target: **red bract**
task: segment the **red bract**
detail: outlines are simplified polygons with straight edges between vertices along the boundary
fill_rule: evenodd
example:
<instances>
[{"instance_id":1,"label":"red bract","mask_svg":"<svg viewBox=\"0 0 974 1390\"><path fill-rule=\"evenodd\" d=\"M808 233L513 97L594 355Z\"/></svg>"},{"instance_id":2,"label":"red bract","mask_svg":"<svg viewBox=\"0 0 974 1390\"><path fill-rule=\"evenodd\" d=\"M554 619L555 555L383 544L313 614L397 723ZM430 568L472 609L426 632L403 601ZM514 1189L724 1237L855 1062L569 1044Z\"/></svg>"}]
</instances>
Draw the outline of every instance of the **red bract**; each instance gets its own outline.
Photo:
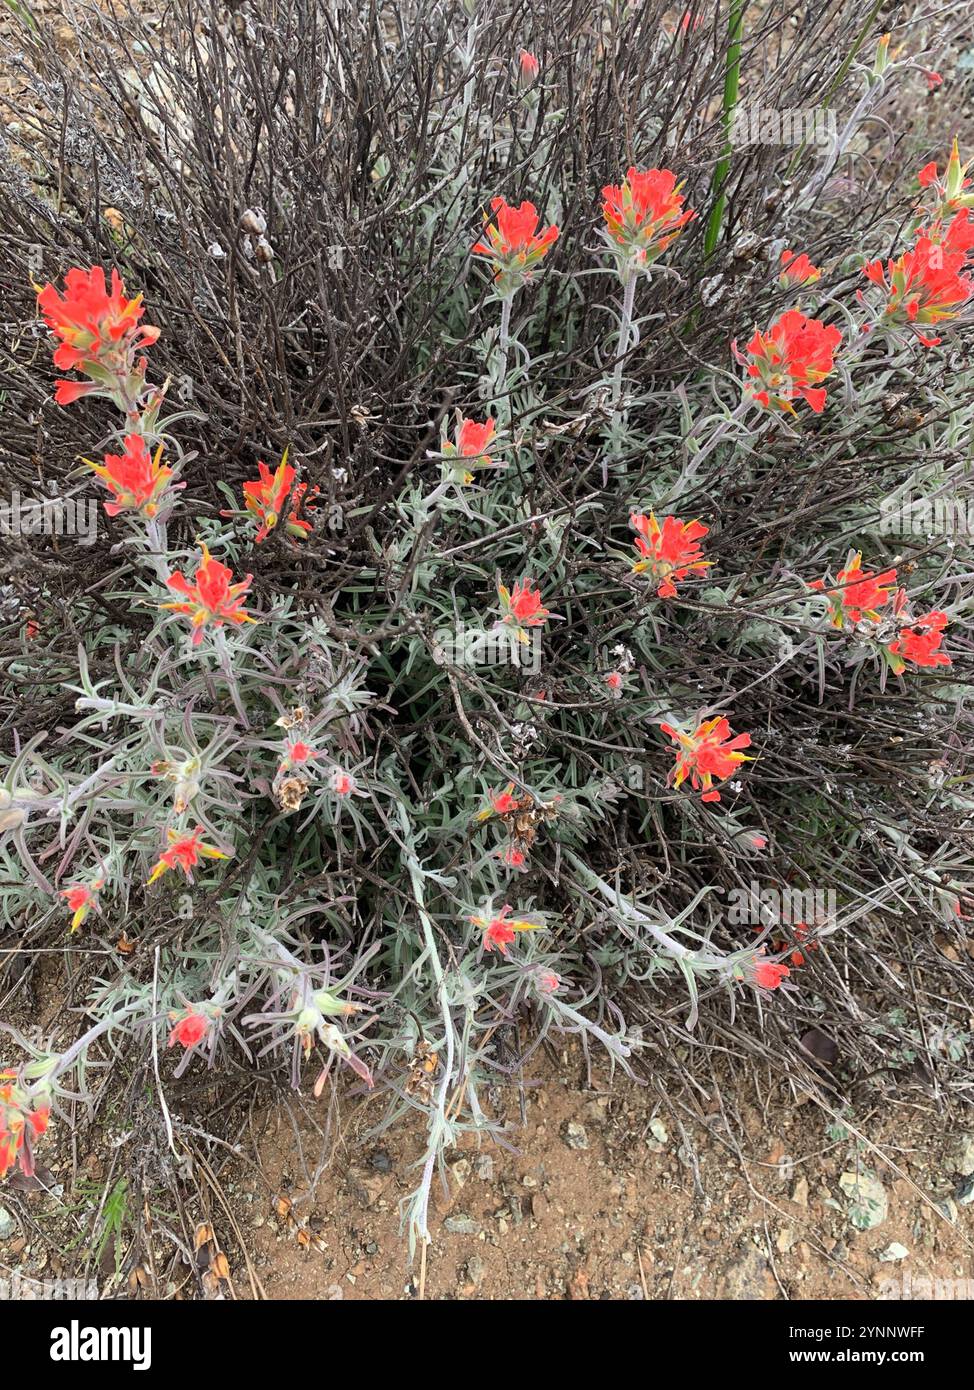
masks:
<instances>
[{"instance_id":1,"label":"red bract","mask_svg":"<svg viewBox=\"0 0 974 1390\"><path fill-rule=\"evenodd\" d=\"M821 271L815 267L806 254L796 255L792 250L786 250L781 253L779 279L779 284L784 288L801 286L818 280L821 276Z\"/></svg>"},{"instance_id":2,"label":"red bract","mask_svg":"<svg viewBox=\"0 0 974 1390\"><path fill-rule=\"evenodd\" d=\"M357 791L355 780L350 774L340 769L335 769L331 776L330 782L331 790L337 795L344 798L353 794Z\"/></svg>"},{"instance_id":3,"label":"red bract","mask_svg":"<svg viewBox=\"0 0 974 1390\"><path fill-rule=\"evenodd\" d=\"M543 626L551 612L542 604L540 590L534 587L534 581L529 577L525 577L514 585L513 591L509 591L502 583L498 583L498 593L502 615L501 622L513 628L516 632L520 641L527 642L528 638L525 629Z\"/></svg>"},{"instance_id":4,"label":"red bract","mask_svg":"<svg viewBox=\"0 0 974 1390\"><path fill-rule=\"evenodd\" d=\"M749 732L733 736L727 718L717 716L701 723L693 733L689 734L667 723L660 723L661 730L679 746L675 753L675 764L668 776L668 784L678 789L689 776L693 789L702 791L702 802L720 802L720 794L713 786L714 781L723 781L735 771L739 764L750 759L738 750L750 746L751 738Z\"/></svg>"},{"instance_id":5,"label":"red bract","mask_svg":"<svg viewBox=\"0 0 974 1390\"><path fill-rule=\"evenodd\" d=\"M245 508L261 521L254 543L261 543L278 524L293 490L291 505L284 522L285 530L295 538L302 538L312 530L311 523L299 517L299 509L307 491L307 484L301 483L295 487L296 469L287 462L287 449L273 474L264 461L258 461L258 479L243 483Z\"/></svg>"},{"instance_id":6,"label":"red bract","mask_svg":"<svg viewBox=\"0 0 974 1390\"><path fill-rule=\"evenodd\" d=\"M103 465L84 459L85 464L94 471L113 495L115 500L103 503L107 516L113 517L124 511L137 511L149 518L156 516L172 473L171 469L160 464L163 445L159 445L154 457L150 455L144 439L135 433L124 437L124 453L120 455L105 454Z\"/></svg>"},{"instance_id":7,"label":"red bract","mask_svg":"<svg viewBox=\"0 0 974 1390\"><path fill-rule=\"evenodd\" d=\"M826 589L825 580L811 581L810 588L828 593L832 611L831 619L834 626L842 628L847 620L854 624L860 622L864 616L872 621L880 621L879 609L888 602L895 587L896 573L895 567L879 573L861 569L861 552L850 553L846 567L837 574L837 588Z\"/></svg>"},{"instance_id":8,"label":"red bract","mask_svg":"<svg viewBox=\"0 0 974 1390\"><path fill-rule=\"evenodd\" d=\"M193 629L192 646L201 644L204 630L209 625L219 628L226 622L236 625L256 622L237 601L249 590L252 579L250 574L236 584L231 583L232 571L212 558L205 543L202 548L202 559L192 583L180 572L173 573L166 585L175 592L184 596L186 601L166 603L160 607L189 616Z\"/></svg>"},{"instance_id":9,"label":"red bract","mask_svg":"<svg viewBox=\"0 0 974 1390\"><path fill-rule=\"evenodd\" d=\"M198 865L201 859L226 859L230 857L227 853L207 844L202 843L201 838L204 832L199 826L192 834L181 834L172 830L167 832L170 847L161 854L152 871L146 885L150 885L171 869L179 868L192 883L192 869Z\"/></svg>"},{"instance_id":10,"label":"red bract","mask_svg":"<svg viewBox=\"0 0 974 1390\"><path fill-rule=\"evenodd\" d=\"M174 1021L174 1025L170 1033L167 1046L172 1047L178 1043L186 1049L194 1047L204 1038L209 1030L209 1021L205 1015L189 1007L181 1014L170 1013L170 1021Z\"/></svg>"},{"instance_id":11,"label":"red bract","mask_svg":"<svg viewBox=\"0 0 974 1390\"><path fill-rule=\"evenodd\" d=\"M658 583L657 593L661 598L676 597L676 582L684 580L691 574L704 574L711 562L704 559L698 541L709 533L709 528L696 520L685 522L673 517L665 517L661 526L652 512L648 515L635 513L630 515L630 525L638 532L634 545L642 559L633 562L633 573L649 572Z\"/></svg>"},{"instance_id":12,"label":"red bract","mask_svg":"<svg viewBox=\"0 0 974 1390\"><path fill-rule=\"evenodd\" d=\"M141 295L131 300L125 297L122 281L114 269L111 274L111 289L107 289L104 269L95 267L88 271L73 267L67 272L63 296L49 283L38 293L38 306L50 329L60 343L54 354L54 366L64 371L76 369L93 379L92 383L58 382L55 396L59 404L66 405L80 396L112 384L109 379L127 377L133 370L135 352L157 341L160 330L150 325L138 326L144 312Z\"/></svg>"},{"instance_id":13,"label":"red bract","mask_svg":"<svg viewBox=\"0 0 974 1390\"><path fill-rule=\"evenodd\" d=\"M442 456L451 459L461 459L470 468L504 467L503 462L492 457L490 451L496 435L496 421L491 417L482 422L460 415L455 433L455 442L444 438L441 447ZM473 473L464 470L463 481L468 482L473 481Z\"/></svg>"},{"instance_id":14,"label":"red bract","mask_svg":"<svg viewBox=\"0 0 974 1390\"><path fill-rule=\"evenodd\" d=\"M507 787L499 792L492 791L488 792L489 807L480 811L477 820L487 820L492 814L505 815L512 811L518 804L514 783L508 783Z\"/></svg>"},{"instance_id":15,"label":"red bract","mask_svg":"<svg viewBox=\"0 0 974 1390\"><path fill-rule=\"evenodd\" d=\"M920 343L927 347L936 346L941 339L926 336L919 328L954 318L974 292L974 281L960 273L966 265L968 248L974 241L965 210L940 239L921 233L912 249L887 262L885 272L880 259L866 264L862 270L868 280L883 292L884 302L881 311L883 324L895 327L913 327ZM940 236L939 227L934 235Z\"/></svg>"},{"instance_id":16,"label":"red bract","mask_svg":"<svg viewBox=\"0 0 974 1390\"><path fill-rule=\"evenodd\" d=\"M529 915L519 918L512 918L513 907L505 905L496 913L487 912L471 916L470 921L483 932L483 947L489 953L496 948L500 954L506 955L508 946L519 932L542 929L545 924L542 919Z\"/></svg>"},{"instance_id":17,"label":"red bract","mask_svg":"<svg viewBox=\"0 0 974 1390\"><path fill-rule=\"evenodd\" d=\"M808 318L796 308L784 312L765 334L756 330L747 347L747 374L754 383L745 389L747 395L764 408L794 412L793 401L802 397L817 414L824 409L826 390L817 384L827 378L834 368L834 354L843 337L835 326L826 326L820 319Z\"/></svg>"},{"instance_id":18,"label":"red bract","mask_svg":"<svg viewBox=\"0 0 974 1390\"><path fill-rule=\"evenodd\" d=\"M532 81L538 74L540 70L540 63L536 56L527 50L522 48L519 57L520 69L523 77L528 81Z\"/></svg>"},{"instance_id":19,"label":"red bract","mask_svg":"<svg viewBox=\"0 0 974 1390\"><path fill-rule=\"evenodd\" d=\"M98 893L103 885L103 879L97 879L91 884L74 884L63 890L59 893L66 901L68 908L72 911L71 932L76 931L81 925L91 910L98 905Z\"/></svg>"},{"instance_id":20,"label":"red bract","mask_svg":"<svg viewBox=\"0 0 974 1390\"><path fill-rule=\"evenodd\" d=\"M778 988L791 972L783 963L757 959L753 963L751 973L751 982L760 989L770 991Z\"/></svg>"},{"instance_id":21,"label":"red bract","mask_svg":"<svg viewBox=\"0 0 974 1390\"><path fill-rule=\"evenodd\" d=\"M503 296L513 294L529 276L531 269L543 259L560 233L556 225L551 225L538 232L539 216L534 204L526 201L516 208L508 204L504 198L496 197L490 202L494 220L485 222L485 240L477 240L472 249L473 254L488 258L492 263L497 291Z\"/></svg>"},{"instance_id":22,"label":"red bract","mask_svg":"<svg viewBox=\"0 0 974 1390\"><path fill-rule=\"evenodd\" d=\"M33 1150L33 1141L45 1133L49 1123L50 1107L43 1095L34 1095L19 1081L17 1072L7 1069L0 1072L0 1181L18 1164L25 1176L31 1176L35 1169Z\"/></svg>"},{"instance_id":23,"label":"red bract","mask_svg":"<svg viewBox=\"0 0 974 1390\"><path fill-rule=\"evenodd\" d=\"M659 258L697 213L684 207L684 200L675 173L667 169L650 169L642 172L630 166L621 185L609 185L602 189L602 211L606 226L606 236L615 254L622 252L620 272L625 274L630 264L646 268Z\"/></svg>"},{"instance_id":24,"label":"red bract","mask_svg":"<svg viewBox=\"0 0 974 1390\"><path fill-rule=\"evenodd\" d=\"M917 178L921 188L931 191L931 200L923 205L935 220L939 220L959 210L974 206L974 193L965 192L971 185L972 180L966 177L967 164L961 165L958 144L956 137L953 142L951 153L943 175L939 175L937 162L931 161L918 172Z\"/></svg>"},{"instance_id":25,"label":"red bract","mask_svg":"<svg viewBox=\"0 0 974 1390\"><path fill-rule=\"evenodd\" d=\"M918 667L948 666L952 664L949 655L940 649L943 638L943 632L949 621L945 612L934 610L917 618L909 625L900 630L898 638L889 645L888 651L893 659L891 663L896 673L901 673L907 663L912 663Z\"/></svg>"}]
</instances>

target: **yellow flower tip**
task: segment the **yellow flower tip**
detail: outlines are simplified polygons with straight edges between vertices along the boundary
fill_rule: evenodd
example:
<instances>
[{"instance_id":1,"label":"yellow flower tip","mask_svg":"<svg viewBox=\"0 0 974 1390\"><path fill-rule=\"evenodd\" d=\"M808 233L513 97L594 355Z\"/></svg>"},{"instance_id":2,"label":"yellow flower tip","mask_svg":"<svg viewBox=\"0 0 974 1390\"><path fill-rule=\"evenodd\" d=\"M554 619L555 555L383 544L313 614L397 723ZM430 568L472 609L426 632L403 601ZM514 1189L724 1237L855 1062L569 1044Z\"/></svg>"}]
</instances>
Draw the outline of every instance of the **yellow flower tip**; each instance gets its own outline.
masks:
<instances>
[{"instance_id":1,"label":"yellow flower tip","mask_svg":"<svg viewBox=\"0 0 974 1390\"><path fill-rule=\"evenodd\" d=\"M168 866L160 859L153 869L147 882L146 886L150 886L167 871Z\"/></svg>"}]
</instances>

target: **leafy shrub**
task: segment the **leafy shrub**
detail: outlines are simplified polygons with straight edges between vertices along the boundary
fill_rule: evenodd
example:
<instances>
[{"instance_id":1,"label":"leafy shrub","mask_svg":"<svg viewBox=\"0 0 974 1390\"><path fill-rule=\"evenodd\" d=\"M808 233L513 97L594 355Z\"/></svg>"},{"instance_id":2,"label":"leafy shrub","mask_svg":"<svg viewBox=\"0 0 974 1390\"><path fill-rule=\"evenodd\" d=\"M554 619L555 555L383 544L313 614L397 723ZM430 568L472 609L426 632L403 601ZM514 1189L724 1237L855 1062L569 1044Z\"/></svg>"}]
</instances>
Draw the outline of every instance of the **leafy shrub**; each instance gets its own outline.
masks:
<instances>
[{"instance_id":1,"label":"leafy shrub","mask_svg":"<svg viewBox=\"0 0 974 1390\"><path fill-rule=\"evenodd\" d=\"M889 520L942 499L966 507L972 374L963 348L972 235L960 153L901 135L883 160L862 134L898 94L927 91L925 34L891 49L870 5L774 8L747 23L702 9L434 4L372 8L265 0L232 10L180 0L160 22L123 8L87 13L74 52L61 56L26 19L8 61L24 85L3 149L0 225L17 256L3 274L14 330L2 367L8 484L22 493L106 501L95 535L11 536L8 556L2 916L19 955L68 950L67 997L88 1016L88 1031L43 1041L30 1018L11 1032L26 1057L0 1087L0 1167L32 1167L38 1140L73 1095L97 1101L116 1077L154 1078L171 1142L177 1077L279 1077L317 1094L340 1079L388 1094L387 1120L422 1111L429 1145L406 1215L412 1237L428 1238L430 1184L458 1130L497 1131L485 1093L555 1033L573 1034L623 1068L678 1078L715 1052L776 1061L816 1089L814 1036L833 1036L852 1075L882 1072L890 1040L955 1036L966 1019L969 826L966 689L971 580L964 541ZM828 142L761 142L744 115L839 111ZM926 1047L944 1090L964 1084L964 1056Z\"/></svg>"}]
</instances>

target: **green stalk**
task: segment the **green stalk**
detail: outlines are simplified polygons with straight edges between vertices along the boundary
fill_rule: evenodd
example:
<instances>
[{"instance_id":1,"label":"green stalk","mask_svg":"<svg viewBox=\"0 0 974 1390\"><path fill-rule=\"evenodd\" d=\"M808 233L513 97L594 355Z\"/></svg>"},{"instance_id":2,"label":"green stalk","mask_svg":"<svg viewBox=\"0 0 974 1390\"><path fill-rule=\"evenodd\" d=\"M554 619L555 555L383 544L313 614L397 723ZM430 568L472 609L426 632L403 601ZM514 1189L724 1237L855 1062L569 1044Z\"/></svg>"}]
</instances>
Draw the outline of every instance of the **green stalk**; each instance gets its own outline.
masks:
<instances>
[{"instance_id":1,"label":"green stalk","mask_svg":"<svg viewBox=\"0 0 974 1390\"><path fill-rule=\"evenodd\" d=\"M709 257L715 250L720 233L726 200L724 187L730 171L732 150L731 135L737 102L740 71L741 41L746 0L731 0L728 24L725 77L723 93L723 123L725 135L724 150L713 174L712 193L716 200L713 207L707 229L704 246L705 257Z\"/></svg>"}]
</instances>

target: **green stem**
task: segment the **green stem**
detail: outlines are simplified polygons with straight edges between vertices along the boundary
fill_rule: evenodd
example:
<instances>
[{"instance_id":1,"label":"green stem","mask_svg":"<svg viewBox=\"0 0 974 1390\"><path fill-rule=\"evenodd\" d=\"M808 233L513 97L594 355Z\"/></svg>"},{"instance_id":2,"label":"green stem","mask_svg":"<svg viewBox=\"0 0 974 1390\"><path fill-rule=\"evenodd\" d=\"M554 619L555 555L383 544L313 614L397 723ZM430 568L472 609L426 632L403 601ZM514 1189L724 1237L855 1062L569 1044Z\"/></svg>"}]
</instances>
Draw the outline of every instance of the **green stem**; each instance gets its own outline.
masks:
<instances>
[{"instance_id":1,"label":"green stem","mask_svg":"<svg viewBox=\"0 0 974 1390\"><path fill-rule=\"evenodd\" d=\"M732 150L731 135L737 102L740 71L741 41L746 0L731 0L728 24L725 77L723 93L723 123L725 135L724 150L714 172L712 184L712 193L716 200L712 210L705 238L704 249L705 257L709 257L715 250L722 226L726 198L724 187L730 172Z\"/></svg>"}]
</instances>

